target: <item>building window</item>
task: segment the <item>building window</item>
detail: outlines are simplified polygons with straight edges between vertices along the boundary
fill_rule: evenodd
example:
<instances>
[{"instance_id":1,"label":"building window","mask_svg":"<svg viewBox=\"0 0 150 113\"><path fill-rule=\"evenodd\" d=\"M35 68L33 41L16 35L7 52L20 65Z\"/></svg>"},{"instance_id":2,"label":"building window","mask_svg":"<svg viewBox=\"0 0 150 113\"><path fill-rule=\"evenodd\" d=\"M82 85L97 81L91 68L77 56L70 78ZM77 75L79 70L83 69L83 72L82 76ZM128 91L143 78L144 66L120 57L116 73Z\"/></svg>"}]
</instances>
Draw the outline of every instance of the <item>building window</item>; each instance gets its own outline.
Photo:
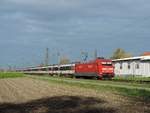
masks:
<instances>
[{"instance_id":1,"label":"building window","mask_svg":"<svg viewBox=\"0 0 150 113\"><path fill-rule=\"evenodd\" d=\"M120 65L120 69L124 68L122 66L122 62Z\"/></svg>"},{"instance_id":2,"label":"building window","mask_svg":"<svg viewBox=\"0 0 150 113\"><path fill-rule=\"evenodd\" d=\"M136 64L136 69L137 69L141 68L139 67L139 63Z\"/></svg>"},{"instance_id":3,"label":"building window","mask_svg":"<svg viewBox=\"0 0 150 113\"><path fill-rule=\"evenodd\" d=\"M128 63L128 69L132 68L131 67L130 63Z\"/></svg>"}]
</instances>

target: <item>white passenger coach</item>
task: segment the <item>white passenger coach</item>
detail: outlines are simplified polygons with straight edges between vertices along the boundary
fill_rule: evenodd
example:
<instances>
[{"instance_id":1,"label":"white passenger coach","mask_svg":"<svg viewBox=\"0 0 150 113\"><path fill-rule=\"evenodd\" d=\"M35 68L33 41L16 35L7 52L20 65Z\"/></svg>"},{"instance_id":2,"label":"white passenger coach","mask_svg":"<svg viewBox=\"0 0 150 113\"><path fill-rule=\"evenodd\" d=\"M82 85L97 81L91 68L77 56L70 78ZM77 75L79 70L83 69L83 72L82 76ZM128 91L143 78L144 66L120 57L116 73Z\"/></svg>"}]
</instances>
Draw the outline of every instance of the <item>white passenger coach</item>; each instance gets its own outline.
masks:
<instances>
[{"instance_id":1,"label":"white passenger coach","mask_svg":"<svg viewBox=\"0 0 150 113\"><path fill-rule=\"evenodd\" d=\"M40 67L35 67L31 68L33 67L25 69L21 72L23 72L27 74L53 74L51 75L58 74L72 74L70 75L74 74L74 69L73 69L75 65L76 64L62 64L58 65L52 65Z\"/></svg>"}]
</instances>

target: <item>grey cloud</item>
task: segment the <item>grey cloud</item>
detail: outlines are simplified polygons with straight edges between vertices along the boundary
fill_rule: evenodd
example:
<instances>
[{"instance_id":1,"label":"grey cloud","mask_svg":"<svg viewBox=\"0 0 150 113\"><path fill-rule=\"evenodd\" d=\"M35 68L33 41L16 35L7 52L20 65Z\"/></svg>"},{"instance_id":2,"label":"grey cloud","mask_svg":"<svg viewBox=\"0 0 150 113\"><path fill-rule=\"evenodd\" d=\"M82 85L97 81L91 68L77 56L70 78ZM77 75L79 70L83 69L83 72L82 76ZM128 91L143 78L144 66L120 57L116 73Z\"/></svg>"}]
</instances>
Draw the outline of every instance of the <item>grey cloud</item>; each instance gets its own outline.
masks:
<instances>
[{"instance_id":1,"label":"grey cloud","mask_svg":"<svg viewBox=\"0 0 150 113\"><path fill-rule=\"evenodd\" d=\"M85 0L44 0L46 1L38 0L0 0L0 33L1 37L0 46L0 50L2 54L7 56L7 58L0 56L0 63L4 65L10 62L19 64L31 61L33 54L34 54L37 59L43 58L39 54L43 52L46 47L52 48L51 51L63 48L64 53L68 54L73 59L79 58L80 50L92 51L96 48L100 51L103 56L110 56L113 50L118 47L121 47L136 54L141 53L139 52L149 51L148 43L150 40L149 35L150 37L149 29L150 31L150 12L149 14L150 6L150 0ZM15 57L15 60L10 60ZM37 63L41 62L41 60L38 62ZM20 59L24 59L23 61ZM29 55L32 54L32 56Z\"/></svg>"}]
</instances>

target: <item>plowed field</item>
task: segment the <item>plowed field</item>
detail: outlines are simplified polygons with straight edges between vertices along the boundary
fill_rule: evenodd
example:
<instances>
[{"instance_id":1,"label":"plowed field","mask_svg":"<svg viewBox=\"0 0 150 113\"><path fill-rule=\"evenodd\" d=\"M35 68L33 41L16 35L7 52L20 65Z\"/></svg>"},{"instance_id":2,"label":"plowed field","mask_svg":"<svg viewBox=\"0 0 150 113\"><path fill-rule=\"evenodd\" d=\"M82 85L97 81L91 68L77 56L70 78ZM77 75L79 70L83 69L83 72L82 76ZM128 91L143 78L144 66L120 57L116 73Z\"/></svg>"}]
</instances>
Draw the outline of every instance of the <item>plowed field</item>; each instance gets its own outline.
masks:
<instances>
[{"instance_id":1,"label":"plowed field","mask_svg":"<svg viewBox=\"0 0 150 113\"><path fill-rule=\"evenodd\" d=\"M150 112L149 105L149 103L145 103L145 102L130 98L121 96L113 93L109 91L102 91L102 92L90 89L64 85L59 84L55 83L51 83L44 81L25 77L23 78L14 78L0 79L0 113L146 113Z\"/></svg>"}]
</instances>

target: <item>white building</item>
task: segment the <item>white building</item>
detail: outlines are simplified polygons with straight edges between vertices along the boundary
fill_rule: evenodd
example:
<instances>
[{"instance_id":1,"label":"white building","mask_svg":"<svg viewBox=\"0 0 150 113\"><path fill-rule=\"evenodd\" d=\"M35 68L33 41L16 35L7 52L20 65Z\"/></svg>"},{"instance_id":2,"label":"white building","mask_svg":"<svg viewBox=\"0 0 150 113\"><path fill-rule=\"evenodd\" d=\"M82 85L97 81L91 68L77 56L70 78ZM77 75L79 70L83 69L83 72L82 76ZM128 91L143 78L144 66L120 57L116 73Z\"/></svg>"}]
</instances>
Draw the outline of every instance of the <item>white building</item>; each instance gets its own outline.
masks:
<instances>
[{"instance_id":1,"label":"white building","mask_svg":"<svg viewBox=\"0 0 150 113\"><path fill-rule=\"evenodd\" d=\"M150 56L138 56L140 57L136 57L126 58L113 60L113 61L115 68L115 75L130 76L139 76L146 77L150 77Z\"/></svg>"}]
</instances>

